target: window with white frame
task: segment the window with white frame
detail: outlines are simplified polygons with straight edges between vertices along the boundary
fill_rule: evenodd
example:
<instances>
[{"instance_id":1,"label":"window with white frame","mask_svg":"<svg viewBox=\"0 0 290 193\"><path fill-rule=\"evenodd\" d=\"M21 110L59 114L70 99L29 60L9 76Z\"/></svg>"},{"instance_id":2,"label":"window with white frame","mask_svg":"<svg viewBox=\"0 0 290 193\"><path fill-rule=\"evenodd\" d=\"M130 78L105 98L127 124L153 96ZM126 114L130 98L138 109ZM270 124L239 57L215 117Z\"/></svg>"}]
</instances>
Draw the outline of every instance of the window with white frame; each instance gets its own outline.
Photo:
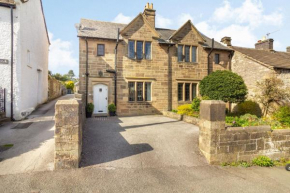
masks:
<instances>
[{"instance_id":1,"label":"window with white frame","mask_svg":"<svg viewBox=\"0 0 290 193\"><path fill-rule=\"evenodd\" d=\"M135 101L139 102L144 101L152 101L152 84L151 82L141 81L130 81L129 83L128 81L129 96L128 98L130 102L135 102Z\"/></svg>"},{"instance_id":2,"label":"window with white frame","mask_svg":"<svg viewBox=\"0 0 290 193\"><path fill-rule=\"evenodd\" d=\"M178 45L177 49L178 61L179 62L189 62L196 63L197 61L197 46L183 45Z\"/></svg>"},{"instance_id":3,"label":"window with white frame","mask_svg":"<svg viewBox=\"0 0 290 193\"><path fill-rule=\"evenodd\" d=\"M141 41L129 40L128 43L128 57L131 59L143 60L141 59L151 60L152 56L151 54L152 50L152 43L148 41Z\"/></svg>"},{"instance_id":4,"label":"window with white frame","mask_svg":"<svg viewBox=\"0 0 290 193\"><path fill-rule=\"evenodd\" d=\"M197 83L191 82L179 82L177 86L178 91L177 93L178 97L178 101L191 101L195 98L197 97Z\"/></svg>"}]
</instances>

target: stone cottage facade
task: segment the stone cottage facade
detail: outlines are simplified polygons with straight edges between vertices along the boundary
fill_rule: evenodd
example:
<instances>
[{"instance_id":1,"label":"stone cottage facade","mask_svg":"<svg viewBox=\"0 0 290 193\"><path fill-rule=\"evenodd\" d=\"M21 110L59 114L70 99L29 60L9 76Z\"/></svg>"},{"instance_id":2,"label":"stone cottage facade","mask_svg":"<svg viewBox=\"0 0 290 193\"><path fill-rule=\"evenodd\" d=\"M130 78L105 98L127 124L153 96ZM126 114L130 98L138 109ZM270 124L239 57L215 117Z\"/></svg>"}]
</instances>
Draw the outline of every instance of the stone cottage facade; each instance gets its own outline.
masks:
<instances>
[{"instance_id":1,"label":"stone cottage facade","mask_svg":"<svg viewBox=\"0 0 290 193\"><path fill-rule=\"evenodd\" d=\"M221 41L235 51L232 60L232 71L240 75L244 80L248 88L248 99L255 100L257 89L257 82L262 80L274 74L284 82L284 87L290 87L290 47L288 47L286 52L274 51L274 39L269 39L261 40L255 44L255 48L248 48L233 46L231 44L231 37L224 37Z\"/></svg>"},{"instance_id":2,"label":"stone cottage facade","mask_svg":"<svg viewBox=\"0 0 290 193\"><path fill-rule=\"evenodd\" d=\"M165 110L169 110L176 109L179 105L190 103L194 97L198 96L198 90L199 82L212 71L230 69L231 63L232 49L212 40L198 31L190 20L177 30L164 29L155 27L155 11L152 4L147 4L143 13L138 14L129 24L123 24L82 19L78 27L80 72L79 92L88 95L87 101L95 104L94 114L107 114L107 108L108 104L116 102L117 106L117 114L121 116L153 114L158 114ZM118 27L120 29L119 43L117 44ZM116 93L115 90L115 71L117 76L116 85ZM117 46L117 55L115 55L115 49Z\"/></svg>"},{"instance_id":3,"label":"stone cottage facade","mask_svg":"<svg viewBox=\"0 0 290 193\"><path fill-rule=\"evenodd\" d=\"M41 0L31 0L27 1L21 0L0 0L0 66L0 87L6 90L6 117L11 117L11 106L13 110L13 118L16 120L20 120L24 118L34 110L36 106L46 101L48 96L48 55L50 42L48 37L44 15ZM13 56L13 78L11 81L11 56ZM13 101L11 101L11 83L13 79ZM13 36L11 34L12 31L11 26L13 26ZM13 37L13 46L11 46L12 38ZM11 20L11 13L13 13L13 16Z\"/></svg>"}]
</instances>

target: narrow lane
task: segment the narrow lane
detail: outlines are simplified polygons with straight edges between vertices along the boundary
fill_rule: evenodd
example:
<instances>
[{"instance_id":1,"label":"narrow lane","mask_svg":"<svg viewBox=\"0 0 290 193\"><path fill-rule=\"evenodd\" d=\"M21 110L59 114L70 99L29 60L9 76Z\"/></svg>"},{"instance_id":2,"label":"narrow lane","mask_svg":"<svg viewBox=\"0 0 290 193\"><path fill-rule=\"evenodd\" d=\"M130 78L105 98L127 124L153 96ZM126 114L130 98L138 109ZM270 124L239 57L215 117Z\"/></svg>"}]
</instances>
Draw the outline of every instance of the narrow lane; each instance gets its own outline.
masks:
<instances>
[{"instance_id":1,"label":"narrow lane","mask_svg":"<svg viewBox=\"0 0 290 193\"><path fill-rule=\"evenodd\" d=\"M0 175L12 174L36 171L42 171L53 170L54 164L54 121L55 103L59 100L63 100L73 98L73 95L66 95L41 106L35 111L25 120L17 122L12 122L4 123L0 128L0 146L7 144L11 144L14 146L4 151L0 151Z\"/></svg>"}]
</instances>

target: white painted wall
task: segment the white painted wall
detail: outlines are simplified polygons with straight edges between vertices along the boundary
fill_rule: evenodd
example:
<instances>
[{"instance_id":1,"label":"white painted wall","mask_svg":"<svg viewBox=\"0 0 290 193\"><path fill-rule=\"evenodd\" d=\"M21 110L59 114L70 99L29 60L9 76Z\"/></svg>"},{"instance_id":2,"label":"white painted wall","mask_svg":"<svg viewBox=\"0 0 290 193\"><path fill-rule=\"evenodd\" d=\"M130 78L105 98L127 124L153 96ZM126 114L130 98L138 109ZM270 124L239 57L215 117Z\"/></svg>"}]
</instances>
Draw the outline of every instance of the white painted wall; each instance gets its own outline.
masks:
<instances>
[{"instance_id":1,"label":"white painted wall","mask_svg":"<svg viewBox=\"0 0 290 193\"><path fill-rule=\"evenodd\" d=\"M15 68L14 75L14 118L18 120L22 119L28 115L34 110L36 106L46 101L47 100L48 86L48 51L49 47L44 20L42 13L40 0L31 0L26 3L22 3L20 0L16 0L17 3L14 12L14 23L15 31L14 35L15 41L14 51L15 57L14 64ZM1 33L0 38L0 59L10 59L10 9L8 8L0 7L0 29ZM7 117L9 117L11 112L10 107L10 65L0 65L0 85L8 90L6 106L7 108ZM2 36L2 31L4 32Z\"/></svg>"}]
</instances>

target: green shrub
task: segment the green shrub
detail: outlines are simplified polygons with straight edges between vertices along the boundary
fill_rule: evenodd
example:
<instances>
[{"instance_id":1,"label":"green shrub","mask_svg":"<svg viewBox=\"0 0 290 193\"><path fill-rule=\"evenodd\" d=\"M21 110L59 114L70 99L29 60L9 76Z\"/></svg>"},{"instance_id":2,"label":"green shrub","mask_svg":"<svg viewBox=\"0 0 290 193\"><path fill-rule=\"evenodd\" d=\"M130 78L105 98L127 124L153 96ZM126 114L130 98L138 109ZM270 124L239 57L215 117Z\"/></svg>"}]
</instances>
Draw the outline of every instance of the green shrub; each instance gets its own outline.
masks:
<instances>
[{"instance_id":1,"label":"green shrub","mask_svg":"<svg viewBox=\"0 0 290 193\"><path fill-rule=\"evenodd\" d=\"M191 107L193 110L193 111L198 112L200 111L200 106L201 100L198 98L194 98L192 102Z\"/></svg>"},{"instance_id":2,"label":"green shrub","mask_svg":"<svg viewBox=\"0 0 290 193\"><path fill-rule=\"evenodd\" d=\"M171 112L176 113L179 111L174 109L172 110L171 111Z\"/></svg>"},{"instance_id":3,"label":"green shrub","mask_svg":"<svg viewBox=\"0 0 290 193\"><path fill-rule=\"evenodd\" d=\"M208 96L210 99L215 100L222 100L226 102L230 102L235 103L244 101L247 94L247 88L242 78L242 77L237 74L230 71L216 71L212 73L203 79L200 83L200 92L201 96Z\"/></svg>"},{"instance_id":4,"label":"green shrub","mask_svg":"<svg viewBox=\"0 0 290 193\"><path fill-rule=\"evenodd\" d=\"M113 103L109 105L108 108L109 112L116 112L116 108L115 103L114 105Z\"/></svg>"},{"instance_id":5,"label":"green shrub","mask_svg":"<svg viewBox=\"0 0 290 193\"><path fill-rule=\"evenodd\" d=\"M274 166L274 164L273 160L272 160L268 157L264 156L260 156L256 158L252 161L253 166L254 165L264 167L270 167Z\"/></svg>"},{"instance_id":6,"label":"green shrub","mask_svg":"<svg viewBox=\"0 0 290 193\"><path fill-rule=\"evenodd\" d=\"M260 107L256 102L250 101L246 101L239 103L234 107L233 112L235 114L239 116L241 115L248 114L256 115L257 117L261 117L262 115L262 111Z\"/></svg>"},{"instance_id":7,"label":"green shrub","mask_svg":"<svg viewBox=\"0 0 290 193\"><path fill-rule=\"evenodd\" d=\"M196 117L198 116L198 113L194 112L192 108L191 109L191 104L184 104L186 105L182 105L178 107L178 111L177 113L182 115L186 115Z\"/></svg>"},{"instance_id":8,"label":"green shrub","mask_svg":"<svg viewBox=\"0 0 290 193\"><path fill-rule=\"evenodd\" d=\"M286 126L290 127L290 107L288 106L282 106L282 108L281 106L275 114L274 112L274 118L282 124Z\"/></svg>"},{"instance_id":9,"label":"green shrub","mask_svg":"<svg viewBox=\"0 0 290 193\"><path fill-rule=\"evenodd\" d=\"M94 108L94 104L90 103L88 103L86 107L86 111L90 113L93 112Z\"/></svg>"},{"instance_id":10,"label":"green shrub","mask_svg":"<svg viewBox=\"0 0 290 193\"><path fill-rule=\"evenodd\" d=\"M74 82L73 81L69 81L65 83L66 88L69 89L73 90L74 88Z\"/></svg>"}]
</instances>

